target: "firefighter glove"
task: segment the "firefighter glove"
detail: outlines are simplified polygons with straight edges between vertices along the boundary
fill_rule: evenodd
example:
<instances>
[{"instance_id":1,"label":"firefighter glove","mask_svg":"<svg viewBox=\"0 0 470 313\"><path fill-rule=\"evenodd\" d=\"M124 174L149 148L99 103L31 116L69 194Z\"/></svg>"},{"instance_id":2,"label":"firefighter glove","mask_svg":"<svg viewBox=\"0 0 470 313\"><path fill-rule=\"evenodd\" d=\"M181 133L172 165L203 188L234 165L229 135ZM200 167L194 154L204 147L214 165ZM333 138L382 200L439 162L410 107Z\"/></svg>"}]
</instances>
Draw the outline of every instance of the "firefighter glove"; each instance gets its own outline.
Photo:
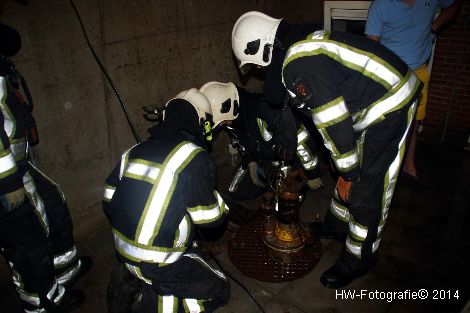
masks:
<instances>
[{"instance_id":1,"label":"firefighter glove","mask_svg":"<svg viewBox=\"0 0 470 313\"><path fill-rule=\"evenodd\" d=\"M261 181L257 173L257 163L255 162L251 162L248 164L249 168L250 176L254 185L258 187L265 187L265 186Z\"/></svg>"},{"instance_id":2,"label":"firefighter glove","mask_svg":"<svg viewBox=\"0 0 470 313\"><path fill-rule=\"evenodd\" d=\"M345 180L340 176L338 179L336 187L338 194L340 198L343 202L348 202L350 198L351 187L352 185L352 181L347 181Z\"/></svg>"},{"instance_id":3,"label":"firefighter glove","mask_svg":"<svg viewBox=\"0 0 470 313\"><path fill-rule=\"evenodd\" d=\"M315 191L320 189L324 187L324 185L320 177L316 177L318 178L312 179L307 181L307 184L310 189L310 190Z\"/></svg>"}]
</instances>

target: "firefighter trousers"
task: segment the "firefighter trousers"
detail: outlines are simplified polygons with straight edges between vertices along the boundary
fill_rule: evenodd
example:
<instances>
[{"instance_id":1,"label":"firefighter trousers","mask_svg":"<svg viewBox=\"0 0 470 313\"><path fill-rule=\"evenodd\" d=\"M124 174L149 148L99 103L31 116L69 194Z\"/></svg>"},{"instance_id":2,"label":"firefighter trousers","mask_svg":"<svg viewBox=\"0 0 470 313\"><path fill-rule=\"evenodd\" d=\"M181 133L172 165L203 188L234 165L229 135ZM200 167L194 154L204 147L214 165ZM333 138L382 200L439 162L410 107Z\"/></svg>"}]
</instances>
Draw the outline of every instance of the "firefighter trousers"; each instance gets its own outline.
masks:
<instances>
[{"instance_id":1,"label":"firefighter trousers","mask_svg":"<svg viewBox=\"0 0 470 313\"><path fill-rule=\"evenodd\" d=\"M357 144L361 166L360 178L352 183L348 204L342 202L338 196L337 190L335 190L330 207L324 222L326 231L332 231L345 235L346 239L339 260L345 263L351 268L357 270L369 270L376 262L378 248L380 244L384 227L388 216L390 204L406 147L407 137L410 132L416 108L416 101L399 110L389 113L384 120L368 128L357 135Z\"/></svg>"},{"instance_id":2,"label":"firefighter trousers","mask_svg":"<svg viewBox=\"0 0 470 313\"><path fill-rule=\"evenodd\" d=\"M57 312L59 305L64 297L64 287L59 284L55 278L53 260L51 256L51 251L45 231L38 218L34 208L27 199L18 207L6 214L0 215L0 243L1 251L11 267L13 276L13 281L26 312Z\"/></svg>"},{"instance_id":3,"label":"firefighter trousers","mask_svg":"<svg viewBox=\"0 0 470 313\"><path fill-rule=\"evenodd\" d=\"M70 285L74 282L78 275L80 270L80 262L74 240L73 235L73 226L68 207L63 194L59 186L28 161L27 166L27 171L23 178L24 185L33 203L37 213L44 228L51 246L55 272L59 284L64 285Z\"/></svg>"},{"instance_id":4,"label":"firefighter trousers","mask_svg":"<svg viewBox=\"0 0 470 313\"><path fill-rule=\"evenodd\" d=\"M159 267L152 265L145 265L138 267L132 265L126 264L127 269L136 277L142 280L153 287L154 292L152 301L153 305L149 306L147 301L147 310L141 310L142 313L152 312L165 313L183 312L197 313L201 312L208 313L214 312L217 308L226 304L230 298L230 285L224 274L219 271L214 269L208 264L196 253L185 253L182 258L175 262L165 266Z\"/></svg>"}]
</instances>

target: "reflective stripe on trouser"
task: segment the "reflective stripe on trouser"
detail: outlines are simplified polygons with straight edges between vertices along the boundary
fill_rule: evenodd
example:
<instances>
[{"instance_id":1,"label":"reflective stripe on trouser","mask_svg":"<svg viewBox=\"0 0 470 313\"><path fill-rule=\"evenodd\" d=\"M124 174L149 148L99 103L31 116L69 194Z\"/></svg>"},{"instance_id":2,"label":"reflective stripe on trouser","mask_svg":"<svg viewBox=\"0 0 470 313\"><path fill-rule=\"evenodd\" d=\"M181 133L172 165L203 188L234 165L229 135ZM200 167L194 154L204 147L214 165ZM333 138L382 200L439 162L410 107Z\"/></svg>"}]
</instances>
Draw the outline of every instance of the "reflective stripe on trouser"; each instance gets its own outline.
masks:
<instances>
[{"instance_id":1,"label":"reflective stripe on trouser","mask_svg":"<svg viewBox=\"0 0 470 313\"><path fill-rule=\"evenodd\" d=\"M55 273L59 283L64 284L73 281L79 271L81 265L78 255L73 236L73 227L68 207L66 203L65 198L59 186L32 164L28 163L27 167L28 171L23 178L25 188L32 199L39 216L44 227L47 227L49 241L52 246L52 253L54 257L54 263Z\"/></svg>"},{"instance_id":2,"label":"reflective stripe on trouser","mask_svg":"<svg viewBox=\"0 0 470 313\"><path fill-rule=\"evenodd\" d=\"M14 209L10 214L0 217L0 247L12 270L12 279L26 312L42 312L51 310L59 304L63 298L64 294L64 287L59 284L54 275L53 261L50 255L50 250L45 231L38 219L34 209L29 201L25 201L21 206Z\"/></svg>"},{"instance_id":3,"label":"reflective stripe on trouser","mask_svg":"<svg viewBox=\"0 0 470 313\"><path fill-rule=\"evenodd\" d=\"M390 205L406 145L406 140L414 114L416 106L416 102L400 110L389 114L384 121L367 129L365 134L360 134L364 144L359 151L368 151L360 154L361 168L361 179L357 182L353 182L351 191L350 200L347 205L341 202L335 192L325 223L328 230L339 230L344 234L348 234L343 251L340 257L353 267L369 267L374 263L375 253L379 247L383 230L387 219Z\"/></svg>"},{"instance_id":4,"label":"reflective stripe on trouser","mask_svg":"<svg viewBox=\"0 0 470 313\"><path fill-rule=\"evenodd\" d=\"M212 268L196 253L185 253L181 259L171 264L162 267L146 264L140 265L138 273L136 277L146 282L151 281L155 293L157 309L153 312L165 313L184 312L212 312L217 308L226 304L230 297L230 286L225 276L219 271ZM131 272L134 276L136 267L130 266L132 268Z\"/></svg>"}]
</instances>

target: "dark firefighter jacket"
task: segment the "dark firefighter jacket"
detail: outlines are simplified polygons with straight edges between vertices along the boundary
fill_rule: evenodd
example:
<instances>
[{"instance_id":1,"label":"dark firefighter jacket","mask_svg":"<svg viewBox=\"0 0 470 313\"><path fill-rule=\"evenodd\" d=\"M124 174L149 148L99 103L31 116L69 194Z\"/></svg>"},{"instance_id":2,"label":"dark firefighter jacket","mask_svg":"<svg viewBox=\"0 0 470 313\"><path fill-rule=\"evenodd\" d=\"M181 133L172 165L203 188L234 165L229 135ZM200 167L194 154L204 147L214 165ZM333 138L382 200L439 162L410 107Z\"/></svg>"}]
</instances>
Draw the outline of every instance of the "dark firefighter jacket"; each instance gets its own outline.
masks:
<instances>
[{"instance_id":1,"label":"dark firefighter jacket","mask_svg":"<svg viewBox=\"0 0 470 313\"><path fill-rule=\"evenodd\" d=\"M290 115L286 118L290 120L291 113L289 107L283 110L271 108L266 101L262 101L262 94L249 93L243 89L237 87L240 99L240 111L239 115L228 129L229 136L236 138L241 146L240 148L243 159L243 167L246 168L248 163L253 162L260 162L260 160L277 160L275 148L276 145L282 146L291 151L295 151L294 166L304 168L307 177L312 178L319 176L314 171L317 167L319 162L313 146L308 144L310 135L301 122L296 120L295 128L291 127L290 121L286 123L285 115Z\"/></svg>"},{"instance_id":2,"label":"dark firefighter jacket","mask_svg":"<svg viewBox=\"0 0 470 313\"><path fill-rule=\"evenodd\" d=\"M266 69L263 87L263 92L264 100L271 104L274 107L278 108L283 107L287 99L289 98L286 90L283 86L280 68L281 68L288 48L294 43L303 39L314 31L321 29L320 25L314 24L307 24L293 25L289 24L284 20L282 20L276 33L276 38L273 49L272 59L270 65Z\"/></svg>"},{"instance_id":3,"label":"dark firefighter jacket","mask_svg":"<svg viewBox=\"0 0 470 313\"><path fill-rule=\"evenodd\" d=\"M26 170L26 150L27 146L26 141L26 125L33 120L31 113L18 92L16 88L14 88L10 82L10 75L8 65L2 57L0 60L0 104L2 112L0 115L0 123L2 127L0 130L0 194L5 194L13 191L23 186L23 182L22 178Z\"/></svg>"},{"instance_id":4,"label":"dark firefighter jacket","mask_svg":"<svg viewBox=\"0 0 470 313\"><path fill-rule=\"evenodd\" d=\"M360 136L369 127L378 123L387 118L387 114L402 108L417 98L422 84L401 59L382 45L365 37L347 33L318 31L290 47L285 58L282 71L283 81L291 96L297 98L301 108L311 115L316 126L323 138L325 145L330 151L336 166L342 177L348 180L356 179L360 172Z\"/></svg>"},{"instance_id":5,"label":"dark firefighter jacket","mask_svg":"<svg viewBox=\"0 0 470 313\"><path fill-rule=\"evenodd\" d=\"M215 164L209 153L189 140L180 132L171 134L165 133L165 122L150 130L151 136L148 140L133 147L123 154L120 162L106 180L103 204L105 212L111 223L117 252L124 262L137 265L142 262L153 264L159 266L175 262L183 255L192 244L195 226L206 227L216 227L222 222L228 208L215 189L216 179Z\"/></svg>"}]
</instances>

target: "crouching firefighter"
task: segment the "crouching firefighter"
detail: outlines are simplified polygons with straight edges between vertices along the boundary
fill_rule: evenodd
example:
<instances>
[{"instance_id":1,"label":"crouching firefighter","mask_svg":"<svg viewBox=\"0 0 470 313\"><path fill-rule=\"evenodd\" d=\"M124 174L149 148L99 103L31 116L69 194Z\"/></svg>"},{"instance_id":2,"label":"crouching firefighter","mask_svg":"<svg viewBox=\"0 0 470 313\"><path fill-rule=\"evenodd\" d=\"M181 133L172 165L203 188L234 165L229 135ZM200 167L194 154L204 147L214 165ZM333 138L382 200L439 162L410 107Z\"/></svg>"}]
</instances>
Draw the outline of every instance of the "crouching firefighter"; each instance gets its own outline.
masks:
<instances>
[{"instance_id":1,"label":"crouching firefighter","mask_svg":"<svg viewBox=\"0 0 470 313\"><path fill-rule=\"evenodd\" d=\"M118 258L132 275L154 290L154 306L148 304L137 312L212 312L217 308L226 304L230 296L230 287L226 278L220 271L213 269L202 259L196 246L193 242L197 228L214 228L220 226L224 221L228 212L228 208L216 190L216 169L214 160L206 150L208 146L205 138L211 136L212 117L209 103L206 97L195 88L182 92L168 102L163 115L163 122L149 129L150 136L146 141L135 146L124 153L120 161L106 180L103 203L104 210L111 224Z\"/></svg>"},{"instance_id":2,"label":"crouching firefighter","mask_svg":"<svg viewBox=\"0 0 470 313\"><path fill-rule=\"evenodd\" d=\"M315 145L313 139L302 123L297 118L293 124L284 121L293 118L292 113L288 107L282 110L271 108L266 101L262 101L262 95L248 92L232 83L208 82L199 90L210 100L214 120L222 120L221 124L227 132L233 145L242 157L242 163L237 170L229 187L229 196L235 200L245 200L254 198L265 192L268 188L269 174L274 164L285 161L291 165L293 170L301 169L308 179L307 184L312 191L324 187L320 177L320 168Z\"/></svg>"}]
</instances>

